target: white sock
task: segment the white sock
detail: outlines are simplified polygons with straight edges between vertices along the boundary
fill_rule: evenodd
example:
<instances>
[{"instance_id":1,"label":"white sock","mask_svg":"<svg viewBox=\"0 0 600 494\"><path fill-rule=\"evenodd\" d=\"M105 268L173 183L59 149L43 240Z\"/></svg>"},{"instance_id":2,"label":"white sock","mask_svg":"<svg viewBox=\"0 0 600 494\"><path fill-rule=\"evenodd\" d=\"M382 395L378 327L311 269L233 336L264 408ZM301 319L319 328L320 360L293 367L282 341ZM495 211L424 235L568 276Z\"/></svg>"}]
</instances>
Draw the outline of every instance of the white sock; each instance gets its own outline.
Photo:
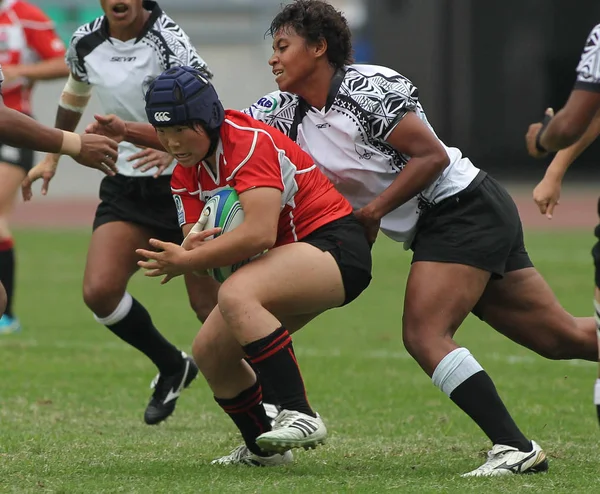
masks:
<instances>
[{"instance_id":1,"label":"white sock","mask_svg":"<svg viewBox=\"0 0 600 494\"><path fill-rule=\"evenodd\" d=\"M432 377L433 384L450 397L451 393L461 384L475 374L483 370L482 366L478 363L469 351L465 348L457 348L445 356L434 370Z\"/></svg>"},{"instance_id":2,"label":"white sock","mask_svg":"<svg viewBox=\"0 0 600 494\"><path fill-rule=\"evenodd\" d=\"M94 314L94 317L96 321L106 326L112 325L117 323L124 319L130 311L133 303L133 299L131 295L126 291L123 297L114 311L109 315L107 317L101 318Z\"/></svg>"},{"instance_id":3,"label":"white sock","mask_svg":"<svg viewBox=\"0 0 600 494\"><path fill-rule=\"evenodd\" d=\"M594 404L600 406L600 379L599 377L596 381L595 385L594 394Z\"/></svg>"}]
</instances>

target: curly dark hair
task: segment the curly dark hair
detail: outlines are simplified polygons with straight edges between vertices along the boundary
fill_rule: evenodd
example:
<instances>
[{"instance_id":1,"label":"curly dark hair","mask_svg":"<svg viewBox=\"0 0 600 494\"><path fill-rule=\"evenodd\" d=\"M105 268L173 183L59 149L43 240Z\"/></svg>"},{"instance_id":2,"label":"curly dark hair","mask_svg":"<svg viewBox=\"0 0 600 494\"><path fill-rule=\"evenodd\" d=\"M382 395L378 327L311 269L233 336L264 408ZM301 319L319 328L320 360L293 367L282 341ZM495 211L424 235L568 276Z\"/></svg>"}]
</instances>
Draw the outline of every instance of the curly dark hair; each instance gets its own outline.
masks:
<instances>
[{"instance_id":1,"label":"curly dark hair","mask_svg":"<svg viewBox=\"0 0 600 494\"><path fill-rule=\"evenodd\" d=\"M310 44L315 44L322 40L327 41L327 56L330 64L336 68L354 63L351 39L351 32L346 19L343 14L326 1L322 0L296 0L287 5L282 10L273 20L265 35L273 37L282 28L290 27Z\"/></svg>"}]
</instances>

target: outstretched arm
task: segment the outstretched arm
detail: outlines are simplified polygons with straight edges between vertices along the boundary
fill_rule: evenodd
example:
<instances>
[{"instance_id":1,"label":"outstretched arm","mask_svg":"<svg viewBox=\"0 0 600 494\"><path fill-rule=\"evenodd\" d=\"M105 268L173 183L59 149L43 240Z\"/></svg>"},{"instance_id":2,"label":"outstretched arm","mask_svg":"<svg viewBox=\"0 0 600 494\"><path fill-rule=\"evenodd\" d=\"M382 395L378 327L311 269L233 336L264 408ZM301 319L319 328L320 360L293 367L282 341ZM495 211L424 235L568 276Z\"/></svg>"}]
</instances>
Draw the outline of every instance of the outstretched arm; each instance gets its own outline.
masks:
<instances>
[{"instance_id":1,"label":"outstretched arm","mask_svg":"<svg viewBox=\"0 0 600 494\"><path fill-rule=\"evenodd\" d=\"M86 134L97 134L106 136L118 142L125 141L129 142L137 146L152 148L161 151L166 151L160 142L153 126L148 123L125 121L114 115L94 115L95 121L87 126L85 130Z\"/></svg>"},{"instance_id":2,"label":"outstretched arm","mask_svg":"<svg viewBox=\"0 0 600 494\"><path fill-rule=\"evenodd\" d=\"M19 112L6 107L0 97L0 140L4 143L14 147L27 148L43 152L60 153L69 154L73 156L77 155L79 150L69 145L70 136L65 139L66 134L60 130L46 126Z\"/></svg>"}]
</instances>

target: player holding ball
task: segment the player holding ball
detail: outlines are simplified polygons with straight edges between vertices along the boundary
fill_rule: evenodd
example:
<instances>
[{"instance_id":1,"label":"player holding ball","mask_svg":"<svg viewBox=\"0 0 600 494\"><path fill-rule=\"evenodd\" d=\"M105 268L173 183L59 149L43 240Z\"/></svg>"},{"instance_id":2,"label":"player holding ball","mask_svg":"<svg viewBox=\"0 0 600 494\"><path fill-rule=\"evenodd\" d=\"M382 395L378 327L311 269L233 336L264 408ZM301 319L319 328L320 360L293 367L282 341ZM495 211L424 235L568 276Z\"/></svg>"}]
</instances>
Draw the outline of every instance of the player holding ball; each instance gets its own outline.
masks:
<instances>
[{"instance_id":1,"label":"player holding ball","mask_svg":"<svg viewBox=\"0 0 600 494\"><path fill-rule=\"evenodd\" d=\"M200 217L205 201L223 188L232 187L238 193L245 220L234 229L189 251L175 244L152 240L150 244L161 252L139 249L138 253L151 261L139 261L148 276L176 276L188 272L232 265L270 249L267 253L236 270L220 287L217 306L204 323L193 344L193 355L220 405L241 431L246 444L214 462L265 465L288 463L294 447L313 447L324 442L327 433L324 423L309 405L290 335L324 311L350 303L367 287L371 279L371 254L364 228L353 215L351 206L316 166L312 158L281 132L240 112L224 109L213 86L195 68L181 67L168 70L153 81L146 94L146 113L162 144L179 161L171 181L181 224L186 235ZM273 427L262 406L260 383L245 356L273 388L282 408Z\"/></svg>"}]
</instances>

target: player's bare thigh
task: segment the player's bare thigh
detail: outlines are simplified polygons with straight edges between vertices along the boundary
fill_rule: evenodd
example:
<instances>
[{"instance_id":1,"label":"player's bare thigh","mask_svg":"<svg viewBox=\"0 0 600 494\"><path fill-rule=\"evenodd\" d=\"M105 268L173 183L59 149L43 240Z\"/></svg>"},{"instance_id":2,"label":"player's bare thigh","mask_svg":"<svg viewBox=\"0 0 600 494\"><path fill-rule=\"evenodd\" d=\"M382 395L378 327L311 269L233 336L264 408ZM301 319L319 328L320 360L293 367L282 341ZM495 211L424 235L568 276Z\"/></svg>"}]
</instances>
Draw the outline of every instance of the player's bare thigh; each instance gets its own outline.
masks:
<instances>
[{"instance_id":1,"label":"player's bare thigh","mask_svg":"<svg viewBox=\"0 0 600 494\"><path fill-rule=\"evenodd\" d=\"M476 307L475 313L496 330L518 343L548 358L585 358L591 360L597 359L597 345L593 318L575 318L563 308L547 283L535 268L529 267L505 273L502 279L490 281Z\"/></svg>"},{"instance_id":2,"label":"player's bare thigh","mask_svg":"<svg viewBox=\"0 0 600 494\"><path fill-rule=\"evenodd\" d=\"M297 242L272 249L264 255L241 268L223 283L219 291L218 303L227 318L227 311L244 312L238 308L238 304L258 304L280 317L319 313L330 308L342 305L345 299L345 290L339 266L331 254L305 242Z\"/></svg>"}]
</instances>

